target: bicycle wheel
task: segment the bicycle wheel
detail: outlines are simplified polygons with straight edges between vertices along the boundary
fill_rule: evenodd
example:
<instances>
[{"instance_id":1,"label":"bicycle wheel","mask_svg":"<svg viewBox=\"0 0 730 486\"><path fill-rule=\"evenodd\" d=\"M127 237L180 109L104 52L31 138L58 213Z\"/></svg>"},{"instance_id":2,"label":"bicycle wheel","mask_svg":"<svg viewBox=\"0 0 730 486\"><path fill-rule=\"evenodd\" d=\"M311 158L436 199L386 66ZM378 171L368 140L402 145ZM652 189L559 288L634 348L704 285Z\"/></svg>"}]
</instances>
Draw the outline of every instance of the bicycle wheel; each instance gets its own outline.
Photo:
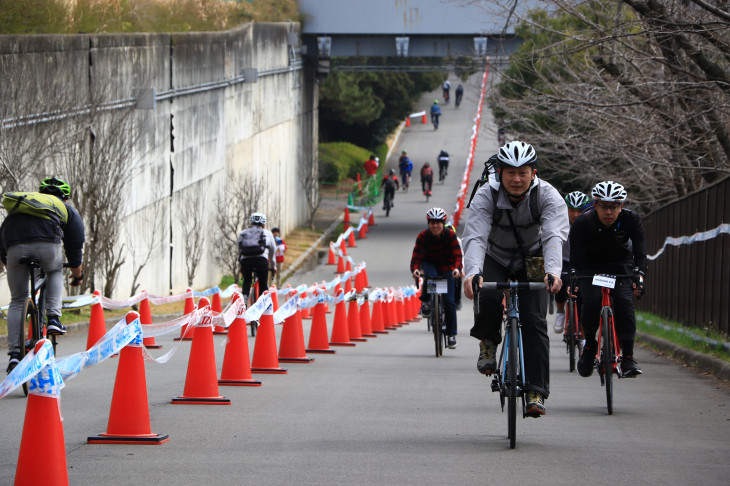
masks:
<instances>
[{"instance_id":1,"label":"bicycle wheel","mask_svg":"<svg viewBox=\"0 0 730 486\"><path fill-rule=\"evenodd\" d=\"M569 354L569 371L574 373L575 369L576 349L576 335L575 314L574 303L569 300L567 307L568 316L566 329L567 337L567 342Z\"/></svg>"},{"instance_id":2,"label":"bicycle wheel","mask_svg":"<svg viewBox=\"0 0 730 486\"><path fill-rule=\"evenodd\" d=\"M390 197L386 196L385 205L385 210L386 218L387 216L388 218L391 207L391 201L392 201Z\"/></svg>"},{"instance_id":3,"label":"bicycle wheel","mask_svg":"<svg viewBox=\"0 0 730 486\"><path fill-rule=\"evenodd\" d=\"M601 314L601 329L602 337L601 365L603 369L604 376L608 414L612 415L613 411L612 404L612 394L613 356L613 337L609 319L609 308L603 308Z\"/></svg>"},{"instance_id":4,"label":"bicycle wheel","mask_svg":"<svg viewBox=\"0 0 730 486\"><path fill-rule=\"evenodd\" d=\"M507 375L509 380L508 389L508 436L510 440L510 448L514 450L516 443L516 429L517 407L517 380L519 363L518 350L518 326L517 319L513 317L509 319L508 354L508 366Z\"/></svg>"},{"instance_id":5,"label":"bicycle wheel","mask_svg":"<svg viewBox=\"0 0 730 486\"><path fill-rule=\"evenodd\" d=\"M23 326L19 338L18 346L20 351L21 361L39 338L36 336L40 336L42 332L37 321L37 311L32 299L28 297L25 302L22 315L23 317ZM28 382L24 382L22 386L25 396L28 396Z\"/></svg>"},{"instance_id":6,"label":"bicycle wheel","mask_svg":"<svg viewBox=\"0 0 730 486\"><path fill-rule=\"evenodd\" d=\"M439 298L437 293L433 295L431 301L431 314L433 317L433 328L435 347L435 356L440 357L443 352L443 346L441 334L441 324L439 312Z\"/></svg>"}]
</instances>

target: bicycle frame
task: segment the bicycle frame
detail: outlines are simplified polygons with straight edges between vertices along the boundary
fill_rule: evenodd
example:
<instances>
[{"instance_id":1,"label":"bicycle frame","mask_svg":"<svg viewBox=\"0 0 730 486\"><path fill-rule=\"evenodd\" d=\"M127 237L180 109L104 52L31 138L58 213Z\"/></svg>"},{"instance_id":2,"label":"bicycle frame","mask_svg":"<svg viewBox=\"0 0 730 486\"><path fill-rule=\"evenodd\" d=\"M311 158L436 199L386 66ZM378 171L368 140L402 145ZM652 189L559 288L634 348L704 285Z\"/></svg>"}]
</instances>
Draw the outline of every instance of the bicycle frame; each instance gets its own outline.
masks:
<instances>
[{"instance_id":1,"label":"bicycle frame","mask_svg":"<svg viewBox=\"0 0 730 486\"><path fill-rule=\"evenodd\" d=\"M509 383L506 377L502 375L502 370L506 370L509 365L509 353L505 352L509 347L513 335L517 337L517 356L519 360L519 370L524 370L524 355L521 324L519 318L519 309L517 287L517 282L510 282L509 296L507 300L508 304L506 309L504 321L505 327L505 336L501 350L497 368L493 377L492 390L497 391L502 395L505 391ZM519 373L517 377L517 396L523 396L523 391L525 387L524 373ZM509 332L513 326L517 326L516 333ZM504 409L504 401L502 396L502 409ZM524 415L524 402L523 404L523 417Z\"/></svg>"},{"instance_id":2,"label":"bicycle frame","mask_svg":"<svg viewBox=\"0 0 730 486\"><path fill-rule=\"evenodd\" d=\"M601 311L601 315L604 315L604 311L607 311L609 328L608 332L612 337L612 351L613 357L611 358L611 373L617 374L619 378L623 377L617 364L620 363L621 357L615 326L613 309L610 289L605 287L601 287L602 296ZM601 361L603 333L603 328L604 324L603 319L600 319L599 324L596 355L595 360L599 374L601 377L602 386L604 383L604 373L608 370L604 370L600 365Z\"/></svg>"}]
</instances>

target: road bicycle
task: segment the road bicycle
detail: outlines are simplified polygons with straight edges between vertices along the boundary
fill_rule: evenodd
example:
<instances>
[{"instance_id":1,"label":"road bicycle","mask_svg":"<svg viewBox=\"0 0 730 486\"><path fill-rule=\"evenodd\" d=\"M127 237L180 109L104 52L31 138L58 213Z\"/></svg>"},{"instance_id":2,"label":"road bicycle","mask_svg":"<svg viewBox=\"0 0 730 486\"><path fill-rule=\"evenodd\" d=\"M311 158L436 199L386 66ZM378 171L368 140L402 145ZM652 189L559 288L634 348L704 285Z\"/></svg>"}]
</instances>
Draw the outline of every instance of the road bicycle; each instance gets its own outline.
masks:
<instances>
[{"instance_id":1,"label":"road bicycle","mask_svg":"<svg viewBox=\"0 0 730 486\"><path fill-rule=\"evenodd\" d=\"M566 351L569 356L569 371L574 373L575 369L576 357L581 355L585 338L579 317L577 296L573 294L573 284L568 285L563 340L566 345ZM572 275L567 272L562 272L562 276L569 277Z\"/></svg>"},{"instance_id":2,"label":"road bicycle","mask_svg":"<svg viewBox=\"0 0 730 486\"><path fill-rule=\"evenodd\" d=\"M434 335L435 353L436 358L442 356L444 347L448 346L447 341L445 318L445 308L442 295L448 293L448 279L450 273L431 276L433 275L424 275L425 289L426 293L430 296L430 314L427 319L428 325L428 329L432 331Z\"/></svg>"},{"instance_id":3,"label":"road bicycle","mask_svg":"<svg viewBox=\"0 0 730 486\"><path fill-rule=\"evenodd\" d=\"M23 257L18 262L27 266L29 275L29 288L31 292L25 301L22 313L24 325L19 338L18 347L22 358L33 349L38 341L46 338L47 334L46 329L45 302L47 276L38 259L31 257ZM51 333L50 338L54 355L56 355L57 335ZM28 381L22 384L24 394L28 396ZM69 263L63 263L64 268L69 268Z\"/></svg>"},{"instance_id":4,"label":"road bicycle","mask_svg":"<svg viewBox=\"0 0 730 486\"><path fill-rule=\"evenodd\" d=\"M431 117L432 122L434 126L434 130L437 130L439 125L439 119L440 115L436 114L432 114Z\"/></svg>"},{"instance_id":5,"label":"road bicycle","mask_svg":"<svg viewBox=\"0 0 730 486\"><path fill-rule=\"evenodd\" d=\"M255 270L252 270L252 280L250 288L248 294L247 304L247 308L252 306L258 299L259 295L259 287L258 276ZM250 321L250 333L252 337L256 336L256 332L258 325L258 321ZM243 274L242 276L241 287L243 286Z\"/></svg>"},{"instance_id":6,"label":"road bicycle","mask_svg":"<svg viewBox=\"0 0 730 486\"><path fill-rule=\"evenodd\" d=\"M615 328L613 305L611 291L619 280L630 279L638 284L638 275L608 275L602 274L583 276L576 276L571 270L571 290L575 288L577 281L583 279L592 279L592 284L601 287L601 304L597 351L594 361L594 366L597 370L601 381L601 385L605 387L606 395L607 410L609 415L613 415L613 375L620 379L625 377L621 370L620 364L622 357Z\"/></svg>"},{"instance_id":7,"label":"road bicycle","mask_svg":"<svg viewBox=\"0 0 730 486\"><path fill-rule=\"evenodd\" d=\"M401 172L402 186L402 190L407 193L409 185L411 177L409 172Z\"/></svg>"},{"instance_id":8,"label":"road bicycle","mask_svg":"<svg viewBox=\"0 0 730 486\"><path fill-rule=\"evenodd\" d=\"M462 100L463 94L464 93L456 93L455 98L455 106L457 109L460 105Z\"/></svg>"},{"instance_id":9,"label":"road bicycle","mask_svg":"<svg viewBox=\"0 0 730 486\"><path fill-rule=\"evenodd\" d=\"M449 160L447 158L444 164L444 161L439 160L439 181L443 183L445 182L445 178L446 178Z\"/></svg>"},{"instance_id":10,"label":"road bicycle","mask_svg":"<svg viewBox=\"0 0 730 486\"><path fill-rule=\"evenodd\" d=\"M390 194L392 193L386 191L384 198L383 205L383 207L385 211L386 217L388 217L390 211L393 206L393 194Z\"/></svg>"},{"instance_id":11,"label":"road bicycle","mask_svg":"<svg viewBox=\"0 0 730 486\"><path fill-rule=\"evenodd\" d=\"M506 290L507 294L504 318L505 333L496 370L493 375L491 386L492 392L498 392L503 412L506 400L508 413L508 436L510 443L510 448L514 449L516 445L516 434L517 400L521 398L522 417L525 418L525 391L524 354L521 325L519 315L518 291L523 289L534 290L545 290L544 282L523 282L519 281L497 282L485 282L479 287L477 276L473 284L474 296L474 315L476 319L479 314L479 290Z\"/></svg>"},{"instance_id":12,"label":"road bicycle","mask_svg":"<svg viewBox=\"0 0 730 486\"><path fill-rule=\"evenodd\" d=\"M426 198L426 202L428 202L432 194L432 176L430 176L430 179L426 179L422 180L422 186L423 194L424 194Z\"/></svg>"}]
</instances>

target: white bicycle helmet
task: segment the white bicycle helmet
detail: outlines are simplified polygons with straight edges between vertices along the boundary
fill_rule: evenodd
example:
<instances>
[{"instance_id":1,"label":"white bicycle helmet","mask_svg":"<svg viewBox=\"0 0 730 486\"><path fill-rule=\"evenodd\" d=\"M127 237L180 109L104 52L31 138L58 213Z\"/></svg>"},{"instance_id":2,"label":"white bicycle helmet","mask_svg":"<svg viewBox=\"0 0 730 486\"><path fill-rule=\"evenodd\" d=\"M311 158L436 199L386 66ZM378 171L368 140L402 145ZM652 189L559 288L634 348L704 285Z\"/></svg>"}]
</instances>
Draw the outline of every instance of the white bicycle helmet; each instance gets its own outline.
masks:
<instances>
[{"instance_id":1,"label":"white bicycle helmet","mask_svg":"<svg viewBox=\"0 0 730 486\"><path fill-rule=\"evenodd\" d=\"M445 223L447 219L447 213L441 208L435 207L430 209L426 212L427 220L440 220Z\"/></svg>"},{"instance_id":2,"label":"white bicycle helmet","mask_svg":"<svg viewBox=\"0 0 730 486\"><path fill-rule=\"evenodd\" d=\"M253 224L262 225L266 223L266 217L264 214L260 213L253 213L250 217L250 223Z\"/></svg>"},{"instance_id":3,"label":"white bicycle helmet","mask_svg":"<svg viewBox=\"0 0 730 486\"><path fill-rule=\"evenodd\" d=\"M588 197L583 193L579 191L575 191L570 193L565 196L565 201L569 209L581 209L584 205L588 203Z\"/></svg>"},{"instance_id":4,"label":"white bicycle helmet","mask_svg":"<svg viewBox=\"0 0 730 486\"><path fill-rule=\"evenodd\" d=\"M603 181L596 184L591 193L594 199L609 202L623 202L627 197L627 193L622 185L613 181Z\"/></svg>"},{"instance_id":5,"label":"white bicycle helmet","mask_svg":"<svg viewBox=\"0 0 730 486\"><path fill-rule=\"evenodd\" d=\"M514 141L506 144L499 149L498 156L499 165L504 166L521 167L525 165L531 165L535 166L537 162L537 155L534 149L531 145L524 142Z\"/></svg>"}]
</instances>

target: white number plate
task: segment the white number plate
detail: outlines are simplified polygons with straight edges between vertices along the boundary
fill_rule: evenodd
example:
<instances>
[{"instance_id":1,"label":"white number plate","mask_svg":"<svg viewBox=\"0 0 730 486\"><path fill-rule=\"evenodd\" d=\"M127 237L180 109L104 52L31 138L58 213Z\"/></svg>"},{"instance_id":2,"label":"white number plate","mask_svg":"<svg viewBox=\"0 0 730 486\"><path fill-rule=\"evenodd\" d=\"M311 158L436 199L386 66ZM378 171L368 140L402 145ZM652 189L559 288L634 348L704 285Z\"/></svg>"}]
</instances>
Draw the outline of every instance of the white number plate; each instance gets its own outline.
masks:
<instances>
[{"instance_id":1,"label":"white number plate","mask_svg":"<svg viewBox=\"0 0 730 486\"><path fill-rule=\"evenodd\" d=\"M447 280L444 279L440 280L428 280L428 286L427 293L432 294L436 293L439 294L444 294L448 292Z\"/></svg>"},{"instance_id":2,"label":"white number plate","mask_svg":"<svg viewBox=\"0 0 730 486\"><path fill-rule=\"evenodd\" d=\"M595 275L592 282L593 285L607 288L614 289L616 280L615 278L610 276L604 275Z\"/></svg>"}]
</instances>

